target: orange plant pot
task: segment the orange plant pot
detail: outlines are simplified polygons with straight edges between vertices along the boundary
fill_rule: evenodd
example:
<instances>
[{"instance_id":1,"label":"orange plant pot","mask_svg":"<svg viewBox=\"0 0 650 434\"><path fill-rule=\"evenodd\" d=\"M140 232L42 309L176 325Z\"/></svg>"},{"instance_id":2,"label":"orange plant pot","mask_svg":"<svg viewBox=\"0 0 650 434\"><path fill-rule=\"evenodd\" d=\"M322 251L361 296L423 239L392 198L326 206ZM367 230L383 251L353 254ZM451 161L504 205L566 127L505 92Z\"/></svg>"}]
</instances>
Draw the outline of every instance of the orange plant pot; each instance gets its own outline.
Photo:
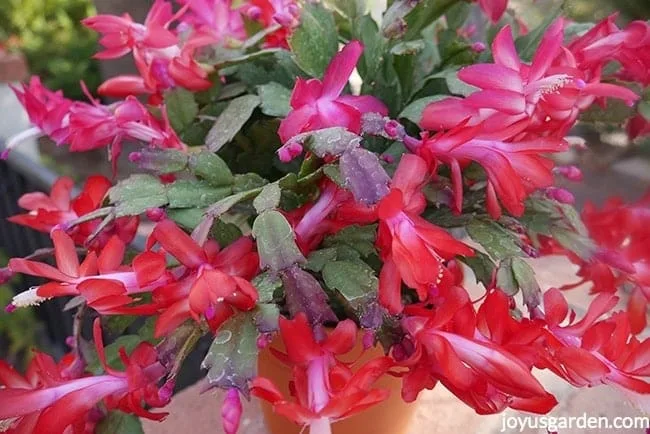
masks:
<instances>
[{"instance_id":1,"label":"orange plant pot","mask_svg":"<svg viewBox=\"0 0 650 434\"><path fill-rule=\"evenodd\" d=\"M400 397L401 379L386 375L375 383L375 387L382 388L390 391L389 399L363 412L333 424L332 429L332 434L403 434L407 432L416 407L415 403L407 404ZM272 380L285 396L289 396L289 382L291 378L291 370L272 355L267 348L259 354L258 374ZM271 405L265 401L260 400L267 427L271 434L293 434L308 433L302 427L285 418L274 413ZM378 346L366 351L353 366L357 366L369 360L383 355L382 347ZM356 347L345 357L340 358L343 362L353 362L363 350L360 335ZM284 346L277 336L270 345L274 348L284 352Z\"/></svg>"}]
</instances>

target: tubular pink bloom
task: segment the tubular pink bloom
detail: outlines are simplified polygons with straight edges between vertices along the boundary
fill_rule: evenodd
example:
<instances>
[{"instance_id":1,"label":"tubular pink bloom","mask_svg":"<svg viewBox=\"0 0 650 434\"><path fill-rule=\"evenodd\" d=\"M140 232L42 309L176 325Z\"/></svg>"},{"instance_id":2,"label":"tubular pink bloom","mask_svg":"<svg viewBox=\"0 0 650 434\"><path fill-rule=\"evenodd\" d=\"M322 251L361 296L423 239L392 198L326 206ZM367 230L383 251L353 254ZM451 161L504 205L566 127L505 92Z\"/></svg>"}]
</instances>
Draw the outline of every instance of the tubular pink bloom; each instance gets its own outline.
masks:
<instances>
[{"instance_id":1,"label":"tubular pink bloom","mask_svg":"<svg viewBox=\"0 0 650 434\"><path fill-rule=\"evenodd\" d=\"M49 356L38 352L28 368L27 378L20 377L10 366L0 361L0 393L0 420L11 421L9 426L10 432L27 432L38 434L66 432L69 427L82 428L90 421L89 414L102 400L108 409L116 409L150 419L159 420L165 417L167 413L152 413L141 408L143 404L154 407L162 407L168 403L159 399L156 384L165 373L164 367L159 363L156 351L150 344L141 343L128 357L122 348L122 359L126 367L124 372L114 370L107 366L98 318L94 324L94 339L99 359L106 373L103 375L69 379L64 376L64 366L57 366Z\"/></svg>"},{"instance_id":2,"label":"tubular pink bloom","mask_svg":"<svg viewBox=\"0 0 650 434\"><path fill-rule=\"evenodd\" d=\"M631 104L639 98L635 93L623 87L600 82L600 76L593 74L578 63L570 51L562 46L564 22L560 18L548 28L530 65L522 63L517 54L510 28L506 25L496 36L492 45L494 64L478 64L467 66L459 71L458 76L461 80L480 89L463 99L453 97L434 102L425 108L420 124L424 129L443 130L454 128L463 121L469 126L480 125L482 133L487 136L498 135L505 139L514 138L521 139L529 135L563 137L573 125L580 114L596 100L606 97L621 99Z\"/></svg>"},{"instance_id":3,"label":"tubular pink bloom","mask_svg":"<svg viewBox=\"0 0 650 434\"><path fill-rule=\"evenodd\" d=\"M148 291L169 281L169 277L165 274L165 262L162 256L147 252L140 254L133 262L133 268L120 266L126 249L124 243L114 236L108 242L99 254L91 251L80 264L72 239L60 229L54 229L51 234L57 264L56 268L44 263L21 258L12 258L9 262L9 268L14 272L47 278L50 282L30 289L15 296L11 304L20 307L36 304L53 297L66 296L82 296L90 306L102 314L153 313L152 309L145 307L126 307L135 301L130 295Z\"/></svg>"},{"instance_id":4,"label":"tubular pink bloom","mask_svg":"<svg viewBox=\"0 0 650 434\"><path fill-rule=\"evenodd\" d=\"M135 23L127 13L121 17L110 15L99 15L82 20L85 26L101 34L99 42L105 49L94 56L99 59L111 59L121 57L128 53L136 47L154 49L161 49L175 45L179 42L177 36L167 28L173 19L171 3L164 0L156 0L150 10L143 24Z\"/></svg>"},{"instance_id":5,"label":"tubular pink bloom","mask_svg":"<svg viewBox=\"0 0 650 434\"><path fill-rule=\"evenodd\" d=\"M70 222L100 208L107 193L112 184L108 179L102 176L96 175L89 177L79 195L72 199L71 194L74 184L70 178L62 177L55 182L49 195L39 192L25 194L18 200L18 205L29 212L7 218L11 222L32 228L38 231L48 233L56 227L64 227ZM95 239L90 246L91 249L99 249L104 246L112 235L116 235L125 243L130 243L134 238L139 222L138 217L124 217L116 220L102 231ZM71 235L76 244L83 245L99 224L99 218L75 226Z\"/></svg>"},{"instance_id":6,"label":"tubular pink bloom","mask_svg":"<svg viewBox=\"0 0 650 434\"><path fill-rule=\"evenodd\" d=\"M163 336L188 319L193 318L197 321L205 317L213 331L235 313L235 309L246 311L255 307L258 297L257 291L250 281L258 271L259 260L252 241L244 236L221 251L215 242L208 242L202 247L174 223L170 220L163 220L156 225L148 241L148 249L157 243L168 253L179 261L181 266L171 272L176 277L173 281L155 289L153 293L154 302L152 306L162 310L155 329L156 336Z\"/></svg>"},{"instance_id":7,"label":"tubular pink bloom","mask_svg":"<svg viewBox=\"0 0 650 434\"><path fill-rule=\"evenodd\" d=\"M421 301L426 300L431 289L448 285L452 277L445 265L445 261L453 258L457 255L472 256L473 250L455 239L444 230L433 225L419 216L427 204L421 191L426 181L427 169L425 161L414 155L404 155L394 176L390 193L379 203L378 212L380 222L377 242L384 264L380 274L379 299L382 305L392 313L399 313L403 308L401 301L401 282L416 290Z\"/></svg>"},{"instance_id":8,"label":"tubular pink bloom","mask_svg":"<svg viewBox=\"0 0 650 434\"><path fill-rule=\"evenodd\" d=\"M66 142L70 133L68 122L69 110L73 102L63 96L61 91L53 92L42 85L39 77L33 75L28 84L22 84L20 89L12 87L13 92L27 113L30 121L35 127L9 138L1 158L5 159L12 148L30 138L46 135L52 139L58 146Z\"/></svg>"},{"instance_id":9,"label":"tubular pink bloom","mask_svg":"<svg viewBox=\"0 0 650 434\"><path fill-rule=\"evenodd\" d=\"M329 127L338 126L344 127L356 133L360 132L361 120L361 115L370 112L376 112L387 116L387 110L382 102L371 96L340 96L363 50L362 44L358 41L353 41L348 44L333 58L324 74L323 80L315 79L306 80L298 78L292 93L290 102L292 110L281 123L278 133L282 141L285 142L300 133Z\"/></svg>"}]
</instances>

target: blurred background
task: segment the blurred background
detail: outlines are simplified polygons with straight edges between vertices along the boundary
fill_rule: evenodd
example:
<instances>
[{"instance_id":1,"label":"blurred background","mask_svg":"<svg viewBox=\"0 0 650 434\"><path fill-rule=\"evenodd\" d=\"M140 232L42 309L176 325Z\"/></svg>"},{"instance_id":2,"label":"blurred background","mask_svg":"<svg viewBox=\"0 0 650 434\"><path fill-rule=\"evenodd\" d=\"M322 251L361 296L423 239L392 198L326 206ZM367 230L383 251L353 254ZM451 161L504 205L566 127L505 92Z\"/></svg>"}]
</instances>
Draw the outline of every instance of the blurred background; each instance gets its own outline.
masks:
<instances>
[{"instance_id":1,"label":"blurred background","mask_svg":"<svg viewBox=\"0 0 650 434\"><path fill-rule=\"evenodd\" d=\"M138 22L142 22L153 0L1 0L0 5L0 109L4 115L0 119L0 141L28 127L29 123L8 85L25 80L30 74L39 75L48 88L61 89L68 98L85 99L79 84L82 80L93 94L103 80L114 75L134 72L131 57L99 63L92 58L97 49L97 35L79 24L81 19L99 13L121 14L128 13ZM574 151L562 157L563 163L579 164L585 172L585 182L568 186L576 195L579 206L590 200L599 204L612 195L620 195L629 200L637 199L650 184L650 140L629 141L620 124L630 113L630 108L612 103L606 112L595 110L576 128L575 135L586 138L588 150ZM0 163L0 266L4 265L8 257L27 255L37 248L49 245L48 238L6 222L5 218L20 211L15 202L25 192L37 190L49 191L49 186L56 176L67 175L79 182L91 173L111 174L103 151L71 154L64 148L58 149L46 139L40 139L24 147L7 162ZM70 316L61 312L61 307L53 302L33 310L23 309L11 316L0 314L0 357L21 365L29 356L28 348L35 346L45 347L48 351L61 354L71 326ZM565 15L577 22L596 22L616 10L620 11L619 25L634 19L648 19L650 15L650 0L567 0L564 5ZM532 29L561 4L561 0L510 0L510 12L524 21ZM0 286L0 305L6 305L14 292L25 289L35 283L26 279L12 281L10 285ZM128 170L128 164L120 164L121 170Z\"/></svg>"}]
</instances>

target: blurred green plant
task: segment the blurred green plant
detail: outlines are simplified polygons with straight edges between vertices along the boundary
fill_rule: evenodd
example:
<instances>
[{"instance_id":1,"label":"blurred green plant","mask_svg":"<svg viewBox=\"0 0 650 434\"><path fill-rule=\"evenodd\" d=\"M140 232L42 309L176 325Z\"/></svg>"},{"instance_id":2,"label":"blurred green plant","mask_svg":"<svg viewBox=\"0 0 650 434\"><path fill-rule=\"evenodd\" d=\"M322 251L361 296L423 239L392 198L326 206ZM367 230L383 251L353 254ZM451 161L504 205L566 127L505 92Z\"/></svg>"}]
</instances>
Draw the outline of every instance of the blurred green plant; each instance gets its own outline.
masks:
<instances>
[{"instance_id":1,"label":"blurred green plant","mask_svg":"<svg viewBox=\"0 0 650 434\"><path fill-rule=\"evenodd\" d=\"M81 25L80 20L95 13L94 4L89 0L0 0L0 39L10 49L17 49L26 55L31 74L40 75L46 85L53 89L62 89L67 97L79 99L84 97L79 85L80 80L84 80L92 92L100 83L100 73L98 64L92 57L96 49L96 34Z\"/></svg>"},{"instance_id":2,"label":"blurred green plant","mask_svg":"<svg viewBox=\"0 0 650 434\"><path fill-rule=\"evenodd\" d=\"M7 360L16 366L25 366L31 357L31 353L30 349L36 346L40 323L36 317L32 308L22 308L17 310L10 315L4 314L0 314L0 359ZM10 285L0 285L0 306L5 306L9 304L14 294ZM3 252L0 250L0 266L6 265L7 259Z\"/></svg>"}]
</instances>

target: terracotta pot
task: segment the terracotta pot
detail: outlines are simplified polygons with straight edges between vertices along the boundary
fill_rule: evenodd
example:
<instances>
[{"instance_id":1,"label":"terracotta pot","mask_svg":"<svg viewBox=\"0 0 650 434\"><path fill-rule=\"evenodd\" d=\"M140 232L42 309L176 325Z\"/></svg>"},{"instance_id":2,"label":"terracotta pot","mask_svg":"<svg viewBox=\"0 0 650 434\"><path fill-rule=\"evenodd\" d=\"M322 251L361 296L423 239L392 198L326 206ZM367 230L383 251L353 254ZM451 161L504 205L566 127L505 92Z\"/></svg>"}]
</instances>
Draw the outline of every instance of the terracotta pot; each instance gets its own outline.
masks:
<instances>
[{"instance_id":1,"label":"terracotta pot","mask_svg":"<svg viewBox=\"0 0 650 434\"><path fill-rule=\"evenodd\" d=\"M377 387L389 390L391 394L387 400L363 412L333 424L332 429L332 434L403 434L407 432L416 407L415 403L409 404L405 403L400 397L401 379L386 375L375 384ZM291 378L291 370L273 356L268 349L261 352L259 358L258 371L259 375L270 379L278 386L285 396L290 396L288 385ZM307 433L302 427L274 413L271 405L265 401L260 400L267 427L271 434L292 434ZM353 366L357 366L366 361L383 355L382 347L378 346L365 352ZM350 362L356 360L362 351L361 337L359 337L356 347L345 357L341 357L342 361ZM277 336L270 345L279 350L284 351L284 346Z\"/></svg>"}]
</instances>

